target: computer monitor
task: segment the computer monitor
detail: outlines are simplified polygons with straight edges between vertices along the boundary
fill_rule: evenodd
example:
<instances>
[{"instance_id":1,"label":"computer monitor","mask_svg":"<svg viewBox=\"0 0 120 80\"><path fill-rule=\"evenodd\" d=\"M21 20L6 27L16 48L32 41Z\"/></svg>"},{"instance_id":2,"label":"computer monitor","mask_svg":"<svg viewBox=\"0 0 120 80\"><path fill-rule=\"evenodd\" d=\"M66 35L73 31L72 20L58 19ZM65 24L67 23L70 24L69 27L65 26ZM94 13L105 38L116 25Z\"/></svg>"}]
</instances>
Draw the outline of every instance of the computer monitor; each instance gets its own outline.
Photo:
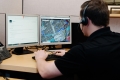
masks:
<instances>
[{"instance_id":1,"label":"computer monitor","mask_svg":"<svg viewBox=\"0 0 120 80\"><path fill-rule=\"evenodd\" d=\"M39 15L27 14L6 14L6 47L9 48L15 48L14 52L15 50L16 52L15 51L16 55L18 53L28 53L30 52L26 52L23 48L27 46L34 46L39 45Z\"/></svg>"},{"instance_id":2,"label":"computer monitor","mask_svg":"<svg viewBox=\"0 0 120 80\"><path fill-rule=\"evenodd\" d=\"M41 15L40 18L40 45L58 45L62 44L60 45L67 44L71 44L71 27L70 16L47 16Z\"/></svg>"}]
</instances>

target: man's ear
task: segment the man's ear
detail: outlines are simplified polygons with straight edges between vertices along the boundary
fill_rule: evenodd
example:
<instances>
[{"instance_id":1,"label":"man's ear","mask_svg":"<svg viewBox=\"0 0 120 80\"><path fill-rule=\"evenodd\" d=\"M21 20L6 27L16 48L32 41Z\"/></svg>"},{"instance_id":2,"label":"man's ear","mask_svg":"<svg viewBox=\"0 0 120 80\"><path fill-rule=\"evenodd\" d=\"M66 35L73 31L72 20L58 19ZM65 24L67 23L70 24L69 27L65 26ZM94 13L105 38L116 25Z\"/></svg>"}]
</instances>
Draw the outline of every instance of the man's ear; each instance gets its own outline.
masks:
<instances>
[{"instance_id":1,"label":"man's ear","mask_svg":"<svg viewBox=\"0 0 120 80\"><path fill-rule=\"evenodd\" d=\"M91 21L87 16L88 24L85 26L90 26L88 25L92 22Z\"/></svg>"}]
</instances>

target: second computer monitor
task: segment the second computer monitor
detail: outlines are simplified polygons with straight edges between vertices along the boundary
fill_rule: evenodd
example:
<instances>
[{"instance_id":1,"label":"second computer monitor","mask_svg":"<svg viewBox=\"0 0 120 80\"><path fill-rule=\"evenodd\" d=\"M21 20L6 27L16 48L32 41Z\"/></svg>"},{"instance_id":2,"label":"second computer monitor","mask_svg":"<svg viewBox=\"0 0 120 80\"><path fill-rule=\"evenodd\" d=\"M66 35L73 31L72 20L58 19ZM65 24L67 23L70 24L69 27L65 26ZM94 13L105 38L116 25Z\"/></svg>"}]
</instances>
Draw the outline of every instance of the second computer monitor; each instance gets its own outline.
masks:
<instances>
[{"instance_id":1,"label":"second computer monitor","mask_svg":"<svg viewBox=\"0 0 120 80\"><path fill-rule=\"evenodd\" d=\"M39 45L39 15L27 14L7 14L6 17L6 47L9 48L25 47L26 46L34 46Z\"/></svg>"},{"instance_id":2,"label":"second computer monitor","mask_svg":"<svg viewBox=\"0 0 120 80\"><path fill-rule=\"evenodd\" d=\"M6 48L14 48L13 52L11 52L18 55L25 54L33 53L33 51L31 51L25 48L24 50L24 47L31 46L35 46L39 45L39 15L27 14L7 14L6 17Z\"/></svg>"},{"instance_id":3,"label":"second computer monitor","mask_svg":"<svg viewBox=\"0 0 120 80\"><path fill-rule=\"evenodd\" d=\"M70 16L42 16L44 15L40 16L40 45L52 45L67 44L71 44L71 27Z\"/></svg>"}]
</instances>

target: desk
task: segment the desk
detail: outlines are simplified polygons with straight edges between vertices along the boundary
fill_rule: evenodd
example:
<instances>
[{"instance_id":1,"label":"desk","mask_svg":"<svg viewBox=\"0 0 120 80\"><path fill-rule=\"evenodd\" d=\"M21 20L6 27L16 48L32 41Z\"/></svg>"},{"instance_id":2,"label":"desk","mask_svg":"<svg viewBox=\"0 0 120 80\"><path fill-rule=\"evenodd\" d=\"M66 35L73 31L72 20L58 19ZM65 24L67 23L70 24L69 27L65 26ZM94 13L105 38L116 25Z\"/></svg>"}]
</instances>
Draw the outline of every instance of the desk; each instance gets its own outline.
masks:
<instances>
[{"instance_id":1,"label":"desk","mask_svg":"<svg viewBox=\"0 0 120 80\"><path fill-rule=\"evenodd\" d=\"M7 78L10 80L25 80L23 79L19 79L11 78ZM0 80L6 80L2 77L0 77Z\"/></svg>"},{"instance_id":2,"label":"desk","mask_svg":"<svg viewBox=\"0 0 120 80\"><path fill-rule=\"evenodd\" d=\"M17 79L13 79L11 78L16 78L26 80L35 80L33 79L45 80L43 79L42 79L37 70L36 61L32 59L32 56L34 56L33 52L32 54L18 55L12 54L12 57L9 58L3 61L0 65L0 69L6 72L3 73L11 74L10 75L11 79L9 80L15 80ZM52 79L49 80L73 80L74 77L72 76L62 76ZM70 49L65 49L67 51ZM1 77L0 80L2 80ZM37 49L33 50L34 51Z\"/></svg>"},{"instance_id":3,"label":"desk","mask_svg":"<svg viewBox=\"0 0 120 80\"><path fill-rule=\"evenodd\" d=\"M34 54L32 54L18 55L12 54L12 57L9 58L3 61L0 66L0 69L7 70L17 71L24 72L34 73L38 73L36 63L36 61L32 59L32 56L34 56ZM70 49L65 49L67 51ZM35 51L34 49L33 51Z\"/></svg>"},{"instance_id":4,"label":"desk","mask_svg":"<svg viewBox=\"0 0 120 80\"><path fill-rule=\"evenodd\" d=\"M34 54L32 54L18 55L12 54L12 57L5 60L1 63L0 68L1 69L6 70L19 71L24 72L37 73L36 63L35 60L32 59L32 56L34 56Z\"/></svg>"}]
</instances>

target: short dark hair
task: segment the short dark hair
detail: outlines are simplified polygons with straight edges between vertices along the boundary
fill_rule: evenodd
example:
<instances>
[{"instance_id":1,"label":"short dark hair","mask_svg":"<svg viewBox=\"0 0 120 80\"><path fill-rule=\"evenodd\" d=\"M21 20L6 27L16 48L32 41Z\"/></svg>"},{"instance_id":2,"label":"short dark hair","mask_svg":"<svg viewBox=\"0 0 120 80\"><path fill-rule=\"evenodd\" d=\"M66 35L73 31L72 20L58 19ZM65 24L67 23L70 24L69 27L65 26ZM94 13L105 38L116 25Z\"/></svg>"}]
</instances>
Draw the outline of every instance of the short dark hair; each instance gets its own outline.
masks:
<instances>
[{"instance_id":1,"label":"short dark hair","mask_svg":"<svg viewBox=\"0 0 120 80\"><path fill-rule=\"evenodd\" d=\"M89 18L92 22L94 25L99 26L106 26L104 27L108 26L109 22L109 12L107 3L102 0L90 0L85 2L81 5L81 9L80 14L81 18L84 16ZM86 8L85 13L83 16L83 12L85 8L88 4L87 10Z\"/></svg>"}]
</instances>

